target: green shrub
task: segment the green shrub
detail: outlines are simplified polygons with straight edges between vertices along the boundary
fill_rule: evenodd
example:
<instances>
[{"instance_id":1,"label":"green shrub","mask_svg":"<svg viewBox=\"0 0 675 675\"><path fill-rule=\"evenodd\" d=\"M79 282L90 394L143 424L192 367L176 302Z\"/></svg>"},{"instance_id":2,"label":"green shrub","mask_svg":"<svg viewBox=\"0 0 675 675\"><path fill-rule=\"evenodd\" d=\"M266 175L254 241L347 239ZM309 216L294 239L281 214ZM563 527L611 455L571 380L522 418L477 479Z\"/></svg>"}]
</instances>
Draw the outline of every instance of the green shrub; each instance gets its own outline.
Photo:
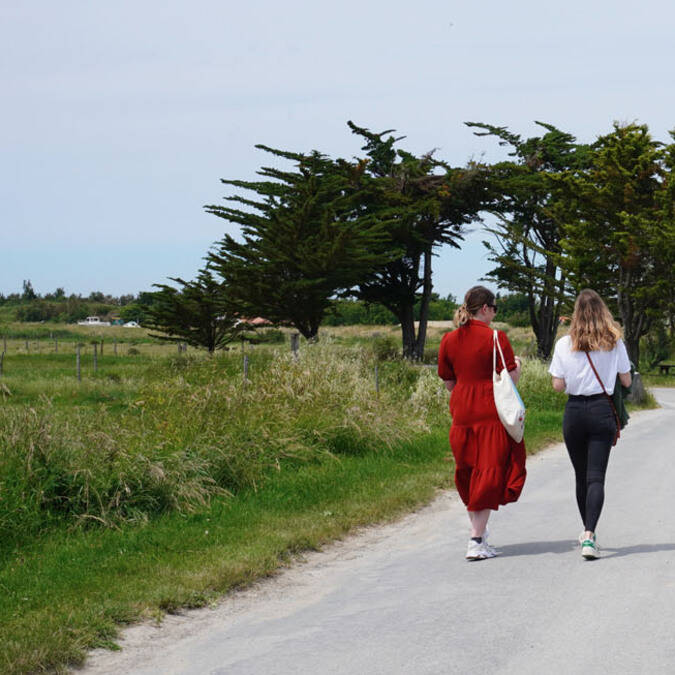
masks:
<instances>
[{"instance_id":1,"label":"green shrub","mask_svg":"<svg viewBox=\"0 0 675 675\"><path fill-rule=\"evenodd\" d=\"M517 327L527 327L531 325L529 311L522 311L520 312L515 312L508 316L507 320L510 325ZM506 318L501 316L500 316L500 318Z\"/></svg>"},{"instance_id":2,"label":"green shrub","mask_svg":"<svg viewBox=\"0 0 675 675\"><path fill-rule=\"evenodd\" d=\"M673 344L668 336L664 322L657 322L655 326L641 341L641 361L648 369L652 369L661 362L669 358L673 348Z\"/></svg>"},{"instance_id":3,"label":"green shrub","mask_svg":"<svg viewBox=\"0 0 675 675\"><path fill-rule=\"evenodd\" d=\"M392 336L378 336L373 338L371 345L372 353L376 361L380 362L395 359L401 357L401 351L400 342Z\"/></svg>"}]
</instances>

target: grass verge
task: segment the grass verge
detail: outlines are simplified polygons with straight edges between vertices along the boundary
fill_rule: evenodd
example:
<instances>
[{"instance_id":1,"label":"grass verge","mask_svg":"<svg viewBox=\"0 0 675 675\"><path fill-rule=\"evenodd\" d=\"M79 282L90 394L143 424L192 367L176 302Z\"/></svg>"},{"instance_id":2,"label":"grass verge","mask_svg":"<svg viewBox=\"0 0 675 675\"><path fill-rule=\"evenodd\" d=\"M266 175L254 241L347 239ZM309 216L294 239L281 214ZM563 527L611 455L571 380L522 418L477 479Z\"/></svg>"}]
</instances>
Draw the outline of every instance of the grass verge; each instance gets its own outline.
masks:
<instances>
[{"instance_id":1,"label":"grass verge","mask_svg":"<svg viewBox=\"0 0 675 675\"><path fill-rule=\"evenodd\" d=\"M231 589L270 574L297 552L316 548L360 525L390 519L430 499L438 488L449 486L451 472L445 431L439 431L389 452L331 458L284 473L259 491L247 490L231 500L219 500L197 515L170 514L139 527L128 526L120 530L56 531L10 553L0 574L1 671L19 673L41 670L64 670L67 663L82 663L86 650L98 646L113 647L119 624L145 617L158 617L182 607L202 606Z\"/></svg>"}]
</instances>

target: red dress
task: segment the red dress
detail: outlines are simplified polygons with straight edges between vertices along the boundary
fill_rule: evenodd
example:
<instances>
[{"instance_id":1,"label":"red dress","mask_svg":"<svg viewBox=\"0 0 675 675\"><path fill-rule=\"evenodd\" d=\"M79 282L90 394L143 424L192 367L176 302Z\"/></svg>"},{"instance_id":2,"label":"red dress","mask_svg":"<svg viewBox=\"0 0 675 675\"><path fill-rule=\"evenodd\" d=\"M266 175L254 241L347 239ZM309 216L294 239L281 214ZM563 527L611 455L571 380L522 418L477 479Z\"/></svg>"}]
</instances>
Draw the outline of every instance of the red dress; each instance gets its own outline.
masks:
<instances>
[{"instance_id":1,"label":"red dress","mask_svg":"<svg viewBox=\"0 0 675 675\"><path fill-rule=\"evenodd\" d=\"M479 320L471 320L465 325L443 336L439 350L438 373L443 380L457 380L450 401L451 424L449 438L456 465L455 482L458 492L468 510L497 509L501 505L516 501L520 495L526 478L524 442L517 443L508 435L498 417L493 398L492 370L493 329ZM498 330L498 337L509 372L516 368L513 350L505 334ZM497 354L497 369L502 370L501 359Z\"/></svg>"}]
</instances>

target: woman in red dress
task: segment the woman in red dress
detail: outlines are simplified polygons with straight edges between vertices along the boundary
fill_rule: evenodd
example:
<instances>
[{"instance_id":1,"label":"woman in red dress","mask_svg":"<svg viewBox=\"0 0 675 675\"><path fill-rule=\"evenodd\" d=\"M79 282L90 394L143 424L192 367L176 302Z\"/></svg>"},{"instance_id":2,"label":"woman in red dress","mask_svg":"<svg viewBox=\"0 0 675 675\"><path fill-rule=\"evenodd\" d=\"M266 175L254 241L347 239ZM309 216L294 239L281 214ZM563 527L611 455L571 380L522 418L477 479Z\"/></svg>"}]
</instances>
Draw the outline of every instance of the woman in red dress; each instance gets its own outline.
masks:
<instances>
[{"instance_id":1,"label":"woman in red dress","mask_svg":"<svg viewBox=\"0 0 675 675\"><path fill-rule=\"evenodd\" d=\"M444 335L439 350L438 373L452 393L450 401L451 424L449 439L456 465L455 483L460 496L466 506L471 524L471 532L466 559L477 560L494 557L498 553L487 544L487 524L491 511L518 499L526 478L524 442L514 442L507 433L499 419L494 402L492 377L493 361L493 330L489 326L497 312L494 293L482 286L476 286L467 291L463 305L456 311L454 319L456 329ZM516 357L506 335L498 330L498 337L511 378L517 384L521 371L520 359ZM497 368L500 372L503 366L498 355Z\"/></svg>"}]
</instances>

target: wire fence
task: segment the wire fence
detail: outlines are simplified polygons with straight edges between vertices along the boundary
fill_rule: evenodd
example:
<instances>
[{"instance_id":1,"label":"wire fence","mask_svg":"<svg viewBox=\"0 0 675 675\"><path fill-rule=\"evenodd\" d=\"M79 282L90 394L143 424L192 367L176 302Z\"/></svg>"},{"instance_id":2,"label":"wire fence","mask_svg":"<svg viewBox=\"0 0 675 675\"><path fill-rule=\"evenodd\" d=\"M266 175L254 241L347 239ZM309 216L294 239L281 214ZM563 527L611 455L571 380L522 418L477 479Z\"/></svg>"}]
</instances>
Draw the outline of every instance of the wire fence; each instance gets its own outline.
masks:
<instances>
[{"instance_id":1,"label":"wire fence","mask_svg":"<svg viewBox=\"0 0 675 675\"><path fill-rule=\"evenodd\" d=\"M126 342L116 340L108 341L103 340L73 341L53 339L9 339L5 336L1 337L2 350L0 354L0 377L8 374L5 356L11 353L15 356L46 356L50 354L59 356L59 371L63 371L63 359L72 358L72 374L78 382L82 381L83 369L85 365L93 374L98 374L100 362L110 365L121 359L142 356L167 356L171 354L185 355L188 351L188 343L181 342L170 344ZM246 345L241 342L243 383L249 382L252 363L250 354L246 352ZM300 333L293 333L290 337L290 350L295 361L299 359L300 345ZM380 367L376 361L373 374L375 395L379 397L380 391ZM48 362L43 362L44 371L48 371ZM250 344L248 349L253 349L254 345Z\"/></svg>"}]
</instances>

